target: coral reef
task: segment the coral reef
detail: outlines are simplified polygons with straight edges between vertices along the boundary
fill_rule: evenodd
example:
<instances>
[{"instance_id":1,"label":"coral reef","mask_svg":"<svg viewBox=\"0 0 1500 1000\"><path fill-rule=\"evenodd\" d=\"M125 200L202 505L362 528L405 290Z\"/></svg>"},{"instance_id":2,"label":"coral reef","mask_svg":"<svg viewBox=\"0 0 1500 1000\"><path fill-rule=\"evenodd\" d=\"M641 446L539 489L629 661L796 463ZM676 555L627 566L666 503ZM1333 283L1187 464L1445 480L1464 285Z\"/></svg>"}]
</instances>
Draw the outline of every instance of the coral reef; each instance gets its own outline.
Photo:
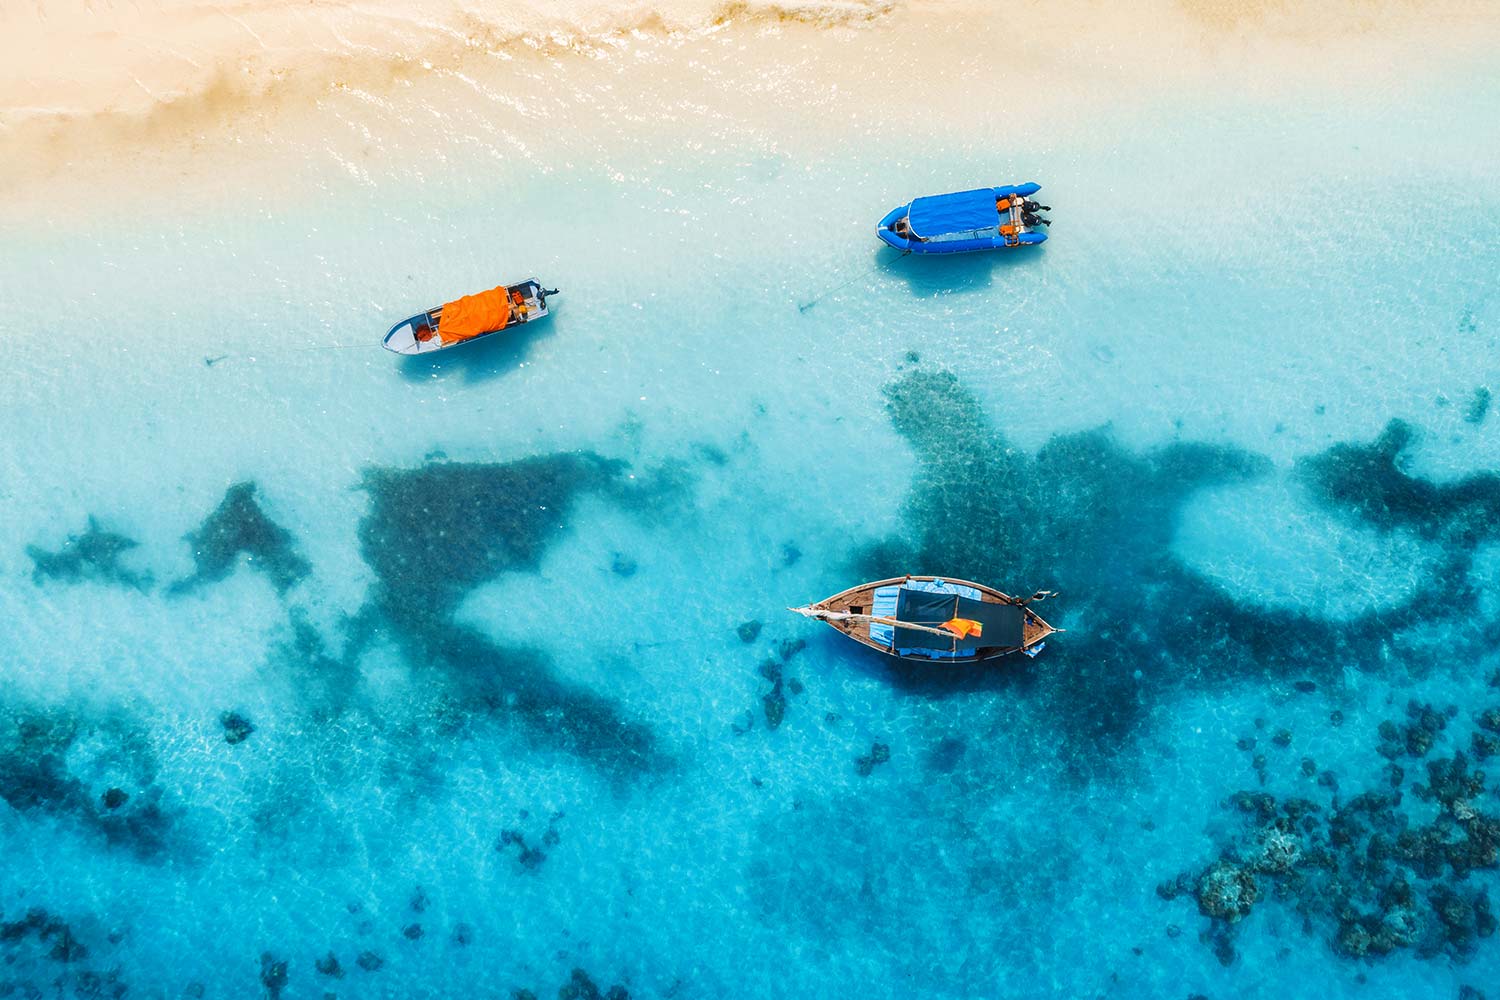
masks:
<instances>
[{"instance_id":1,"label":"coral reef","mask_svg":"<svg viewBox=\"0 0 1500 1000\"><path fill-rule=\"evenodd\" d=\"M171 823L161 804L162 791L154 785L158 764L142 729L130 718L117 712L95 717L59 709L44 709L0 705L0 799L17 811L72 817L110 844L125 847L142 859L159 859L165 851Z\"/></svg>"},{"instance_id":2,"label":"coral reef","mask_svg":"<svg viewBox=\"0 0 1500 1000\"><path fill-rule=\"evenodd\" d=\"M919 467L904 509L905 530L858 555L852 576L877 579L908 566L938 566L957 577L1006 582L1016 590L1043 586L1067 594L1066 612L1090 623L1022 671L939 671L898 661L889 665L892 679L906 689L933 697L988 686L1031 685L1033 700L1052 710L1067 734L1058 741L1068 765L1082 777L1108 764L1130 739L1151 705L1183 686L1246 679L1292 685L1301 694L1337 678L1333 665L1354 663L1371 670L1398 654L1413 672L1493 647L1494 638L1471 613L1476 596L1467 579L1474 543L1500 537L1500 476L1485 473L1443 485L1404 472L1401 457L1415 437L1409 426L1394 421L1375 444L1339 443L1299 464L1297 475L1323 509L1386 530L1405 529L1440 545L1442 555L1417 594L1444 593L1443 603L1419 597L1345 620L1240 602L1171 556L1179 509L1189 497L1206 486L1255 480L1272 468L1264 457L1229 447L1179 442L1139 454L1125 449L1105 429L1054 437L1033 455L1016 448L992 424L977 400L950 371L917 369L903 374L885 388L892 423L911 446ZM1441 652L1405 634L1438 618L1457 623ZM1215 649L1214 670L1199 670L1203 649Z\"/></svg>"},{"instance_id":3,"label":"coral reef","mask_svg":"<svg viewBox=\"0 0 1500 1000\"><path fill-rule=\"evenodd\" d=\"M1206 868L1157 887L1164 900L1191 891L1211 925L1204 934L1222 960L1233 961L1233 927L1260 899L1271 898L1295 906L1310 931L1317 927L1336 953L1356 958L1371 958L1410 948L1420 958L1469 959L1480 940L1494 934L1497 925L1486 888L1470 876L1500 866L1500 819L1479 803L1488 796L1483 772L1471 771L1464 752L1426 761L1428 780L1402 793L1398 766L1387 791L1366 791L1344 800L1335 781L1317 783L1331 792L1327 803L1260 792L1238 791L1227 803L1243 820L1242 832ZM1455 715L1412 701L1404 726L1387 720L1379 726L1379 752L1387 756L1424 756ZM1415 803L1432 803L1441 808L1435 816Z\"/></svg>"},{"instance_id":4,"label":"coral reef","mask_svg":"<svg viewBox=\"0 0 1500 1000\"><path fill-rule=\"evenodd\" d=\"M25 551L33 563L32 580L38 584L51 580L67 583L94 581L114 584L140 590L147 590L152 584L152 574L135 572L121 564L124 555L138 546L137 542L125 536L104 530L94 517L89 517L84 534L69 536L61 549L48 551L36 546L27 546Z\"/></svg>"},{"instance_id":5,"label":"coral reef","mask_svg":"<svg viewBox=\"0 0 1500 1000\"><path fill-rule=\"evenodd\" d=\"M871 775L875 767L890 760L890 747L886 744L875 742L868 753L860 756L856 761L856 772L863 777Z\"/></svg>"},{"instance_id":6,"label":"coral reef","mask_svg":"<svg viewBox=\"0 0 1500 1000\"><path fill-rule=\"evenodd\" d=\"M220 714L219 722L224 732L225 742L231 745L236 745L245 741L255 732L256 728L250 720L239 712L231 711L226 711Z\"/></svg>"},{"instance_id":7,"label":"coral reef","mask_svg":"<svg viewBox=\"0 0 1500 1000\"><path fill-rule=\"evenodd\" d=\"M177 594L190 592L204 585L226 579L238 564L241 556L246 556L249 565L267 576L280 595L307 576L312 567L297 552L291 533L265 515L256 498L256 485L248 481L230 486L219 506L186 539L192 547L196 570L194 574L172 584L168 591Z\"/></svg>"},{"instance_id":8,"label":"coral reef","mask_svg":"<svg viewBox=\"0 0 1500 1000\"><path fill-rule=\"evenodd\" d=\"M534 457L503 464L429 463L414 469L370 469L362 481L372 503L358 530L362 555L377 577L368 605L354 631L346 656L357 656L362 643L382 630L395 639L412 669L438 672L468 711L507 717L521 722L531 736L619 772L663 767L648 726L623 718L610 701L555 676L546 657L529 650L503 648L453 619L460 602L474 588L506 572L535 572L549 543L564 530L574 504L585 492L607 492L620 504L641 499L617 483L626 465L588 453L567 453ZM661 484L634 487L652 491Z\"/></svg>"}]
</instances>

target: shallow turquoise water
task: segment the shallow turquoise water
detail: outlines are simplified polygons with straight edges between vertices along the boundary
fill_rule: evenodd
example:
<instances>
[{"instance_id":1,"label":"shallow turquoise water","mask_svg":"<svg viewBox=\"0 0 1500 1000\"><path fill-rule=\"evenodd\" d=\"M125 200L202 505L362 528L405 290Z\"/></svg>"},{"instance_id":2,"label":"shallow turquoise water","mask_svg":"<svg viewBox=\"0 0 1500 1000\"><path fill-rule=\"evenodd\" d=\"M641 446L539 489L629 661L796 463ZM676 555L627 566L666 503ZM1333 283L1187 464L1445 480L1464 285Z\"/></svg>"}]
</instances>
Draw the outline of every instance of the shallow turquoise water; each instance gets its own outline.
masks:
<instances>
[{"instance_id":1,"label":"shallow turquoise water","mask_svg":"<svg viewBox=\"0 0 1500 1000\"><path fill-rule=\"evenodd\" d=\"M664 159L621 138L609 166L506 164L458 149L445 171L421 181L396 168L355 179L331 164L317 199L251 199L169 220L129 214L26 232L2 251L11 379L0 403L0 660L6 667L0 749L0 988L159 995L552 995L575 971L638 996L1446 996L1497 980L1494 940L1450 934L1430 894L1493 889L1494 867L1426 876L1399 858L1350 891L1359 910L1403 872L1419 889L1415 943L1373 960L1332 944L1348 922L1315 879L1260 875L1261 898L1233 925L1156 891L1256 834L1227 798L1241 789L1312 800L1323 824L1362 791L1389 787L1379 723L1408 724L1408 700L1456 709L1426 754L1398 753L1407 775L1391 830L1455 811L1413 791L1428 761L1468 752L1482 711L1498 706L1500 420L1483 405L1496 375L1500 210L1493 89L1468 83L1300 113L1214 95L1153 106L1013 156L978 135L892 162L868 136L774 154L732 137ZM1062 591L1048 616L1067 629L1039 658L976 670L898 670L781 609L906 570ZM873 221L913 192L1037 177L1053 210L1054 237L1040 252L948 261L898 259L873 240ZM564 289L552 321L510 342L407 366L369 346L393 320L460 292L533 274ZM1484 817L1500 812L1493 783L1463 800ZM21 320L41 301L57 337ZM1359 839L1332 863L1349 884Z\"/></svg>"}]
</instances>

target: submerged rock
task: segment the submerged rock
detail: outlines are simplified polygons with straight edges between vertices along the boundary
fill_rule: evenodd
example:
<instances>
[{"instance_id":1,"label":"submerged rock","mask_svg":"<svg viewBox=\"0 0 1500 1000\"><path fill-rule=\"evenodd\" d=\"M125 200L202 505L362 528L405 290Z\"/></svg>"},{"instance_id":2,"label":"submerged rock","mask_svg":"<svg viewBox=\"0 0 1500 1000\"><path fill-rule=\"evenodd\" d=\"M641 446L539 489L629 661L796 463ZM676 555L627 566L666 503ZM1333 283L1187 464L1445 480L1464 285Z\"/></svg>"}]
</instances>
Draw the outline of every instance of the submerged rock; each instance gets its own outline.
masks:
<instances>
[{"instance_id":1,"label":"submerged rock","mask_svg":"<svg viewBox=\"0 0 1500 1000\"><path fill-rule=\"evenodd\" d=\"M545 861L547 857L546 853L535 847L528 845L524 835L519 831L511 829L503 830L496 845L496 851L504 852L512 846L516 847L516 858L522 869L531 872L537 871Z\"/></svg>"},{"instance_id":2,"label":"submerged rock","mask_svg":"<svg viewBox=\"0 0 1500 1000\"><path fill-rule=\"evenodd\" d=\"M868 754L860 756L857 760L856 767L858 774L862 776L868 776L872 773L875 766L890 761L890 749L888 745L876 742L872 744L871 750Z\"/></svg>"},{"instance_id":3,"label":"submerged rock","mask_svg":"<svg viewBox=\"0 0 1500 1000\"><path fill-rule=\"evenodd\" d=\"M333 978L343 978L345 973L335 953L331 951L323 957L316 960L315 965L316 971L321 975Z\"/></svg>"},{"instance_id":4,"label":"submerged rock","mask_svg":"<svg viewBox=\"0 0 1500 1000\"><path fill-rule=\"evenodd\" d=\"M1389 791L1367 791L1340 802L1337 776L1325 770L1318 783L1331 789L1334 807L1326 811L1315 801L1242 790L1226 800L1245 820L1249 836L1226 845L1216 861L1190 882L1200 910L1225 929L1204 936L1222 962L1233 955L1228 928L1242 918L1258 900L1269 897L1295 906L1309 932L1321 922L1335 953L1365 960L1409 948L1421 959L1443 955L1465 962L1481 939L1496 932L1497 923L1485 891L1468 887L1470 872L1500 867L1500 819L1484 811L1487 795L1483 772L1471 770L1464 753L1426 761L1427 785L1413 785L1410 798L1402 795L1403 769L1393 762L1384 768ZM1405 757L1408 731L1439 732L1456 711L1412 703L1405 728L1387 720L1380 729L1381 745ZM1190 875L1157 886L1159 896L1171 900L1189 887ZM1430 809L1408 810L1411 798L1440 804L1443 810L1434 817ZM1304 773L1316 767L1307 759Z\"/></svg>"},{"instance_id":5,"label":"submerged rock","mask_svg":"<svg viewBox=\"0 0 1500 1000\"><path fill-rule=\"evenodd\" d=\"M289 981L287 961L276 959L271 953L267 952L260 956L260 980L267 992L268 996L274 1000L279 997Z\"/></svg>"},{"instance_id":6,"label":"submerged rock","mask_svg":"<svg viewBox=\"0 0 1500 1000\"><path fill-rule=\"evenodd\" d=\"M558 990L558 1000L629 1000L630 994L624 986L617 984L602 992L597 984L582 969L576 968L572 972L569 981ZM516 1000L520 1000L520 990L515 996Z\"/></svg>"},{"instance_id":7,"label":"submerged rock","mask_svg":"<svg viewBox=\"0 0 1500 1000\"><path fill-rule=\"evenodd\" d=\"M248 739L256 729L252 722L242 714L232 711L226 711L220 714L220 723L224 731L224 737L226 742L231 745L236 745Z\"/></svg>"},{"instance_id":8,"label":"submerged rock","mask_svg":"<svg viewBox=\"0 0 1500 1000\"><path fill-rule=\"evenodd\" d=\"M583 969L575 968L572 972L569 982L560 988L558 992L558 1000L602 1000L602 994L597 986Z\"/></svg>"},{"instance_id":9,"label":"submerged rock","mask_svg":"<svg viewBox=\"0 0 1500 1000\"><path fill-rule=\"evenodd\" d=\"M1259 889L1252 873L1225 860L1221 860L1208 868L1199 879L1196 896L1200 910L1204 915L1231 923L1236 922L1249 913L1253 905L1259 898Z\"/></svg>"},{"instance_id":10,"label":"submerged rock","mask_svg":"<svg viewBox=\"0 0 1500 1000\"><path fill-rule=\"evenodd\" d=\"M767 725L770 730L775 730L781 725L784 719L787 701L783 692L782 682L778 678L771 691L762 696L762 703Z\"/></svg>"},{"instance_id":11,"label":"submerged rock","mask_svg":"<svg viewBox=\"0 0 1500 1000\"><path fill-rule=\"evenodd\" d=\"M366 950L361 952L356 959L356 964L362 969L368 972L375 972L382 968L385 963L383 959L380 955L373 951Z\"/></svg>"}]
</instances>

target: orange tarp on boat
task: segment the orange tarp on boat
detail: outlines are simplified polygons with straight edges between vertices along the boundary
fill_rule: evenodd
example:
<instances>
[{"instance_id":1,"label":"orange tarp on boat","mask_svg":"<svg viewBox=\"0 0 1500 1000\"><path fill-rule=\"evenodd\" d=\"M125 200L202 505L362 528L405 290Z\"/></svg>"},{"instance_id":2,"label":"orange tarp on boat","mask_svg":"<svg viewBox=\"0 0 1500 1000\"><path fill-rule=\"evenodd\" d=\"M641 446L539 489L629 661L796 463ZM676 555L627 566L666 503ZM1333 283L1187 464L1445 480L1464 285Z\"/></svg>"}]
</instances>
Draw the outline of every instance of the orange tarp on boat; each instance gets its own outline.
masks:
<instances>
[{"instance_id":1,"label":"orange tarp on boat","mask_svg":"<svg viewBox=\"0 0 1500 1000\"><path fill-rule=\"evenodd\" d=\"M943 623L941 627L953 633L960 638L965 638L971 635L975 637L982 637L982 623L974 620L961 618L953 618Z\"/></svg>"},{"instance_id":2,"label":"orange tarp on boat","mask_svg":"<svg viewBox=\"0 0 1500 1000\"><path fill-rule=\"evenodd\" d=\"M465 296L443 305L439 319L439 334L444 342L455 342L469 339L485 333L502 329L507 325L510 315L510 302L506 286L499 286L490 290Z\"/></svg>"}]
</instances>

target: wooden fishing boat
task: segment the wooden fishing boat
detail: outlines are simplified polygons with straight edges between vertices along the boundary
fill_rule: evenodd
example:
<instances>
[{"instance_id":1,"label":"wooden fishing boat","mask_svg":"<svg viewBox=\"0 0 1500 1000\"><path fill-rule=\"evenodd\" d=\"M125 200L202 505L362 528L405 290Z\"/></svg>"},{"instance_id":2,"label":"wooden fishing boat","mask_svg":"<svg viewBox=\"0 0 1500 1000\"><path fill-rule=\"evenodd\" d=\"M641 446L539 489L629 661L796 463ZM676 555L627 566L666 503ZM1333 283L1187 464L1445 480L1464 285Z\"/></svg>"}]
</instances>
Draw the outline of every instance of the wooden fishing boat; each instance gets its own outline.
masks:
<instances>
[{"instance_id":1,"label":"wooden fishing boat","mask_svg":"<svg viewBox=\"0 0 1500 1000\"><path fill-rule=\"evenodd\" d=\"M536 321L550 315L546 297L558 294L556 289L546 289L534 278L526 281L462 297L404 320L393 326L383 340L383 347L398 354L415 355L444 350L480 340L517 325Z\"/></svg>"},{"instance_id":2,"label":"wooden fishing boat","mask_svg":"<svg viewBox=\"0 0 1500 1000\"><path fill-rule=\"evenodd\" d=\"M810 618L821 620L850 638L880 652L903 659L950 662L976 662L1018 652L1036 656L1049 635L1062 631L1051 626L1030 607L1053 594L1043 590L1023 600L978 583L927 576L909 576L861 584L810 606L788 609Z\"/></svg>"}]
</instances>

